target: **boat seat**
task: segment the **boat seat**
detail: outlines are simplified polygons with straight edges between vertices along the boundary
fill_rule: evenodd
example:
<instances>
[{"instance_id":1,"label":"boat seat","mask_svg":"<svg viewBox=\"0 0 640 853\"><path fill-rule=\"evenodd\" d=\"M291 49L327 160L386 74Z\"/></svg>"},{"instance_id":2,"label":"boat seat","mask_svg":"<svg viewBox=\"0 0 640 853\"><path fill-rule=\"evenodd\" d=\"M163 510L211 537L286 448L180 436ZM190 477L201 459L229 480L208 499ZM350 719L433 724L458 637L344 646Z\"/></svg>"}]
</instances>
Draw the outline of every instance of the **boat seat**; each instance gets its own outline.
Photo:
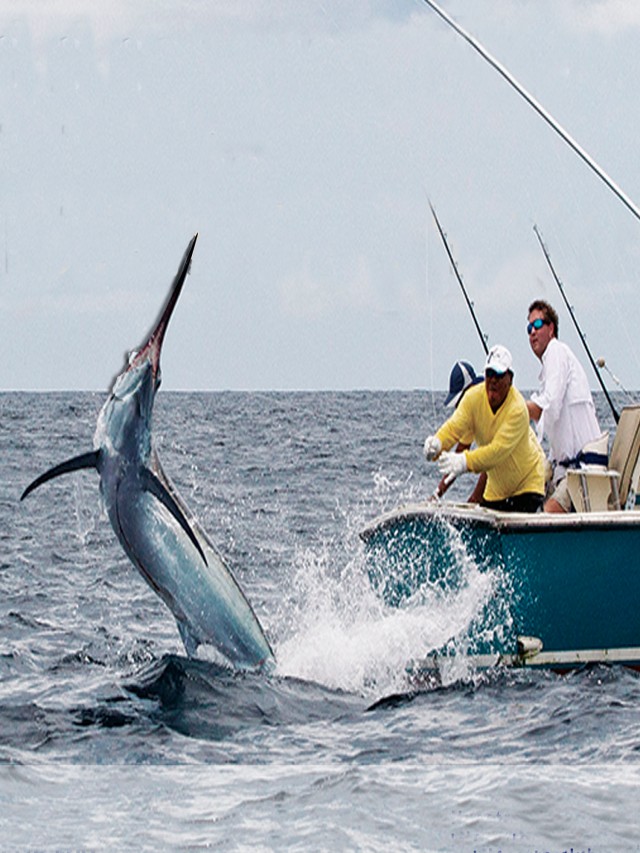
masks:
<instances>
[{"instance_id":1,"label":"boat seat","mask_svg":"<svg viewBox=\"0 0 640 853\"><path fill-rule=\"evenodd\" d=\"M625 506L631 490L633 490L634 504L638 486L638 475L640 471L638 465L640 457L640 405L625 406L621 413L611 451L609 462L609 468L620 472L619 493L621 506Z\"/></svg>"},{"instance_id":2,"label":"boat seat","mask_svg":"<svg viewBox=\"0 0 640 853\"><path fill-rule=\"evenodd\" d=\"M620 477L619 472L604 468L599 469L593 468L572 469L567 472L567 483L572 502L577 512L604 512L609 510L620 509L619 483Z\"/></svg>"},{"instance_id":3,"label":"boat seat","mask_svg":"<svg viewBox=\"0 0 640 853\"><path fill-rule=\"evenodd\" d=\"M633 497L633 508L640 508L639 482L640 478L640 405L626 406L621 413L607 466L586 466L582 468L568 471L567 480L570 495L577 512L596 512L620 509L626 505L628 498Z\"/></svg>"}]
</instances>

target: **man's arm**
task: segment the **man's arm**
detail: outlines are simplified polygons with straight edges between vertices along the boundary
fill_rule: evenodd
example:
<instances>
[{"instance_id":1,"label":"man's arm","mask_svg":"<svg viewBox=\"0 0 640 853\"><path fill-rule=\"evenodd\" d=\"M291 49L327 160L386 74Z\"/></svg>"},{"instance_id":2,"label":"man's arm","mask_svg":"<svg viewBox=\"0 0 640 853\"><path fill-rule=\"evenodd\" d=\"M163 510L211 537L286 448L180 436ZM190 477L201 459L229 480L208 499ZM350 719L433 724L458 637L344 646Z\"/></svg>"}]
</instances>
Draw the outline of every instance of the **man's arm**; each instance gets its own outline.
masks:
<instances>
[{"instance_id":1,"label":"man's arm","mask_svg":"<svg viewBox=\"0 0 640 853\"><path fill-rule=\"evenodd\" d=\"M532 400L528 400L526 404L529 414L529 418L537 423L539 421L543 411L541 407Z\"/></svg>"},{"instance_id":2,"label":"man's arm","mask_svg":"<svg viewBox=\"0 0 640 853\"><path fill-rule=\"evenodd\" d=\"M549 344L544 357L544 369L545 377L542 389L533 393L531 400L527 402L528 409L531 404L537 407L541 414L545 412L545 425L547 429L558 420L564 401L569 379L570 364L562 347ZM532 418L531 410L529 409Z\"/></svg>"},{"instance_id":3,"label":"man's arm","mask_svg":"<svg viewBox=\"0 0 640 853\"><path fill-rule=\"evenodd\" d=\"M437 498L441 498L448 489L451 484L452 484L453 480L447 482L447 477L442 477L434 493ZM465 443L459 442L456 448L455 452L460 453L465 451L469 449L471 445L470 443Z\"/></svg>"}]
</instances>

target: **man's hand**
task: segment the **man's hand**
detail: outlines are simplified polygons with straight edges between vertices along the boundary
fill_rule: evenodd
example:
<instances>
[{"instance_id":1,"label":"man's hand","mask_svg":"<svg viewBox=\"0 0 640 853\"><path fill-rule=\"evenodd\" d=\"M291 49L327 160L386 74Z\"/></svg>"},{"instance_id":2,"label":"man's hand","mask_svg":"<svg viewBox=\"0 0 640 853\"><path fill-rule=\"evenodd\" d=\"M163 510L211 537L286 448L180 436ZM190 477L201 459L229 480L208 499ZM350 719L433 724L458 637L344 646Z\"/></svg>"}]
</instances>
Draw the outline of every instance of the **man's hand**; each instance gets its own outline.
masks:
<instances>
[{"instance_id":1,"label":"man's hand","mask_svg":"<svg viewBox=\"0 0 640 853\"><path fill-rule=\"evenodd\" d=\"M433 461L438 457L442 449L442 443L436 436L432 435L425 438L424 449L424 454L427 461Z\"/></svg>"},{"instance_id":2,"label":"man's hand","mask_svg":"<svg viewBox=\"0 0 640 853\"><path fill-rule=\"evenodd\" d=\"M456 477L468 471L465 452L458 453L452 452L445 452L441 454L438 462L440 471L445 478L445 484L449 485Z\"/></svg>"}]
</instances>

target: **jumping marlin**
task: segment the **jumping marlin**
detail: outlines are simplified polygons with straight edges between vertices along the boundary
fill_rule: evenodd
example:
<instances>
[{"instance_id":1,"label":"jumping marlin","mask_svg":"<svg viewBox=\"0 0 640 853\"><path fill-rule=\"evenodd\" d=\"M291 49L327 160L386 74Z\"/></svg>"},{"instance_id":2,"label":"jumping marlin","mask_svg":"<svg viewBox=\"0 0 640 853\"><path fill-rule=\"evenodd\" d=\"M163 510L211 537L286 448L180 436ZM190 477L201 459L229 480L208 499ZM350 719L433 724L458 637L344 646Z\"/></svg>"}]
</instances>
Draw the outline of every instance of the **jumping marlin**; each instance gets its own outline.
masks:
<instances>
[{"instance_id":1,"label":"jumping marlin","mask_svg":"<svg viewBox=\"0 0 640 853\"><path fill-rule=\"evenodd\" d=\"M87 468L95 468L100 476L100 490L110 521L121 544L133 564L174 614L188 657L194 657L198 645L212 645L236 668L256 668L273 660L272 650L250 604L222 559L195 518L175 491L162 469L151 440L151 425L154 400L161 382L160 357L165 332L188 272L198 234L190 241L172 285L166 304L155 327L138 352L132 353L123 371L114 381L111 393L99 415L94 440L94 450L61 463L35 479L25 490L21 499L47 481L66 473Z\"/></svg>"}]
</instances>

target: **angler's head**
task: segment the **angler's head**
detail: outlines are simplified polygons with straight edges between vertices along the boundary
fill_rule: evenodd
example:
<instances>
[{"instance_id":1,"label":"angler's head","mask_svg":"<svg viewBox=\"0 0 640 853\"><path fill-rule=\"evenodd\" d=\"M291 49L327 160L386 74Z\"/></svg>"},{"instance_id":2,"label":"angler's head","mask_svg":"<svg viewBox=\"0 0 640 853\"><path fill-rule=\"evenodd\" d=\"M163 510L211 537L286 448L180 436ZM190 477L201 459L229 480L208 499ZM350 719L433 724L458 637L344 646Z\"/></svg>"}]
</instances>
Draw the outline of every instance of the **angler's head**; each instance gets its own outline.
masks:
<instances>
[{"instance_id":1,"label":"angler's head","mask_svg":"<svg viewBox=\"0 0 640 853\"><path fill-rule=\"evenodd\" d=\"M175 277L166 303L156 324L140 348L129 355L127 364L114 381L109 399L104 407L98 429L101 434L96 436L96 442L102 444L106 437L102 433L107 432L110 445L121 451L128 441L134 440L138 445L150 443L150 425L154 399L161 382L160 358L162 346L167 327L190 267L191 259L197 238L197 233L189 243Z\"/></svg>"},{"instance_id":2,"label":"angler's head","mask_svg":"<svg viewBox=\"0 0 640 853\"><path fill-rule=\"evenodd\" d=\"M510 351L502 345L494 345L489 351L487 355L484 368L485 382L485 388L488 402L493 412L497 412L504 402L511 388L514 374L512 357Z\"/></svg>"},{"instance_id":3,"label":"angler's head","mask_svg":"<svg viewBox=\"0 0 640 853\"><path fill-rule=\"evenodd\" d=\"M529 305L527 331L531 348L535 355L541 359L551 339L558 336L558 314L549 303L543 300L536 300Z\"/></svg>"}]
</instances>

